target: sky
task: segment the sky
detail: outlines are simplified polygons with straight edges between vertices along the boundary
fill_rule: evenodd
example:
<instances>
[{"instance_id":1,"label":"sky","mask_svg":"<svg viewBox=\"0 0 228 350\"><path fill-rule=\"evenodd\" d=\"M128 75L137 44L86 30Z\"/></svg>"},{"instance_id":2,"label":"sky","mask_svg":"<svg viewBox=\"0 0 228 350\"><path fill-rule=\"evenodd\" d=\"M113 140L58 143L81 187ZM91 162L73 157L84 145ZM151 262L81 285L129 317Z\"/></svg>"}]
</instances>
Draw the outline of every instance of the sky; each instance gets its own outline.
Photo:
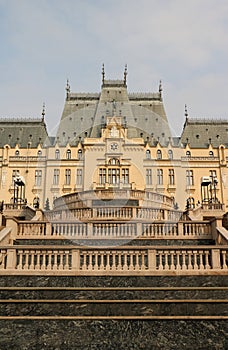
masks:
<instances>
[{"instance_id":1,"label":"sky","mask_svg":"<svg viewBox=\"0 0 228 350\"><path fill-rule=\"evenodd\" d=\"M122 79L125 64L128 65L127 83L129 92L157 92L160 79L162 80L164 104L173 135L180 136L185 119L183 107L187 104L189 118L204 118L227 119L228 69L228 0L72 0L0 0L0 117L29 117L36 118L41 116L43 101L46 105L46 121L50 135L60 120L65 100L65 85L68 77L72 92L99 92L101 85L101 71L103 62L107 79Z\"/></svg>"}]
</instances>

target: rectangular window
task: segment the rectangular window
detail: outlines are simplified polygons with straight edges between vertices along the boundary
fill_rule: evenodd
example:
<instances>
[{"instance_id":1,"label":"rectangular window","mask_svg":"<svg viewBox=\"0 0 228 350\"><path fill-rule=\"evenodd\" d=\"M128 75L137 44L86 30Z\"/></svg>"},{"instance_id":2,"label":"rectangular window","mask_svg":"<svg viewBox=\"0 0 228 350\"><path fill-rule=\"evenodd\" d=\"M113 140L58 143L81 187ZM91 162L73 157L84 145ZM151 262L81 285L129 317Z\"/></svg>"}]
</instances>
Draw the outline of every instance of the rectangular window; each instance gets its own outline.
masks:
<instances>
[{"instance_id":1,"label":"rectangular window","mask_svg":"<svg viewBox=\"0 0 228 350\"><path fill-rule=\"evenodd\" d=\"M122 178L123 184L129 184L129 169L127 168L123 168L122 171Z\"/></svg>"},{"instance_id":2,"label":"rectangular window","mask_svg":"<svg viewBox=\"0 0 228 350\"><path fill-rule=\"evenodd\" d=\"M76 184L80 186L82 185L82 169L77 169L76 178Z\"/></svg>"},{"instance_id":3,"label":"rectangular window","mask_svg":"<svg viewBox=\"0 0 228 350\"><path fill-rule=\"evenodd\" d=\"M65 185L70 185L71 181L71 169L65 169Z\"/></svg>"},{"instance_id":4,"label":"rectangular window","mask_svg":"<svg viewBox=\"0 0 228 350\"><path fill-rule=\"evenodd\" d=\"M218 177L217 176L216 170L210 170L209 174L211 175L209 175L212 180Z\"/></svg>"},{"instance_id":5,"label":"rectangular window","mask_svg":"<svg viewBox=\"0 0 228 350\"><path fill-rule=\"evenodd\" d=\"M146 185L152 185L152 170L150 169L146 169Z\"/></svg>"},{"instance_id":6,"label":"rectangular window","mask_svg":"<svg viewBox=\"0 0 228 350\"><path fill-rule=\"evenodd\" d=\"M54 169L53 180L53 185L59 185L59 171L60 173L59 169Z\"/></svg>"},{"instance_id":7,"label":"rectangular window","mask_svg":"<svg viewBox=\"0 0 228 350\"><path fill-rule=\"evenodd\" d=\"M19 170L13 170L12 173L12 184L14 187L14 181L15 177L19 176L20 174Z\"/></svg>"},{"instance_id":8,"label":"rectangular window","mask_svg":"<svg viewBox=\"0 0 228 350\"><path fill-rule=\"evenodd\" d=\"M35 186L41 186L42 180L42 170L36 170L35 173Z\"/></svg>"},{"instance_id":9,"label":"rectangular window","mask_svg":"<svg viewBox=\"0 0 228 350\"><path fill-rule=\"evenodd\" d=\"M163 185L163 170L161 169L157 169L157 185Z\"/></svg>"},{"instance_id":10,"label":"rectangular window","mask_svg":"<svg viewBox=\"0 0 228 350\"><path fill-rule=\"evenodd\" d=\"M175 185L175 176L174 169L169 169L169 185Z\"/></svg>"},{"instance_id":11,"label":"rectangular window","mask_svg":"<svg viewBox=\"0 0 228 350\"><path fill-rule=\"evenodd\" d=\"M106 168L100 168L99 171L99 183L101 184L105 184L106 182Z\"/></svg>"},{"instance_id":12,"label":"rectangular window","mask_svg":"<svg viewBox=\"0 0 228 350\"><path fill-rule=\"evenodd\" d=\"M186 185L189 186L193 186L194 184L193 170L186 170Z\"/></svg>"}]
</instances>

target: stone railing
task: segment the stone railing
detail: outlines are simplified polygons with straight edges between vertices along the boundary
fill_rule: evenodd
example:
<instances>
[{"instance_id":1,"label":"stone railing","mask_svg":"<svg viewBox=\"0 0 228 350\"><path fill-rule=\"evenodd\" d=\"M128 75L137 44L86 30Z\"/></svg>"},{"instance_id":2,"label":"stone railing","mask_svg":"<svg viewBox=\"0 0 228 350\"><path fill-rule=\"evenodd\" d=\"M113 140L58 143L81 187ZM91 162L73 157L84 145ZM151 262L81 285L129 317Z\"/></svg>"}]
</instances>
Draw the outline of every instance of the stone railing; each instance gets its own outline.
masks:
<instances>
[{"instance_id":1,"label":"stone railing","mask_svg":"<svg viewBox=\"0 0 228 350\"><path fill-rule=\"evenodd\" d=\"M55 210L66 209L66 205L67 207L71 206L71 209L73 209L73 204L77 205L77 202L81 202L86 203L87 200L109 200L116 199L123 200L135 199L143 201L148 201L162 205L172 208L174 204L174 200L168 196L153 192L138 190L126 190L117 188L112 190L101 190L85 191L77 193L74 193L63 196L60 198L55 200L54 205L55 203Z\"/></svg>"},{"instance_id":2,"label":"stone railing","mask_svg":"<svg viewBox=\"0 0 228 350\"><path fill-rule=\"evenodd\" d=\"M46 246L5 246L0 249L0 274L42 274L87 275L117 275L126 274L130 275L183 274L185 275L204 274L228 274L227 262L228 256L228 246L215 246L211 248L207 246L179 247L160 247L157 249L153 247L127 247L109 248L103 247L95 248L81 248Z\"/></svg>"},{"instance_id":3,"label":"stone railing","mask_svg":"<svg viewBox=\"0 0 228 350\"><path fill-rule=\"evenodd\" d=\"M103 223L96 222L82 223L84 222L64 221L49 222L39 221L25 221L17 222L14 218L14 224L18 225L16 230L15 228L16 238L39 239L61 238L70 239L106 239L133 238L182 239L212 239L212 235L210 222L183 221L175 222L162 221L153 223L139 222L101 222Z\"/></svg>"}]
</instances>

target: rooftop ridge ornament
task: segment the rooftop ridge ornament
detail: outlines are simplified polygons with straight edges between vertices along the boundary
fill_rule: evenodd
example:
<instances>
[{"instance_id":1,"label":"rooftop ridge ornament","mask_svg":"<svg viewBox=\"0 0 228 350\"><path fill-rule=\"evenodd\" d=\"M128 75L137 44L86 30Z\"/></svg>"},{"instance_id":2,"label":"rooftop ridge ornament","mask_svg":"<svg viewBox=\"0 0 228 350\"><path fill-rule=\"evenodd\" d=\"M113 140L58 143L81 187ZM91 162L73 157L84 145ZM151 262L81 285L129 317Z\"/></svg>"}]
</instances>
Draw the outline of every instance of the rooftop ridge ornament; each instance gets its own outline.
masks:
<instances>
[{"instance_id":1,"label":"rooftop ridge ornament","mask_svg":"<svg viewBox=\"0 0 228 350\"><path fill-rule=\"evenodd\" d=\"M66 98L68 101L69 97L70 91L69 79L67 79L66 88L65 87L66 91Z\"/></svg>"},{"instance_id":2,"label":"rooftop ridge ornament","mask_svg":"<svg viewBox=\"0 0 228 350\"><path fill-rule=\"evenodd\" d=\"M104 84L105 76L104 63L102 65L102 84Z\"/></svg>"},{"instance_id":3,"label":"rooftop ridge ornament","mask_svg":"<svg viewBox=\"0 0 228 350\"><path fill-rule=\"evenodd\" d=\"M185 115L186 121L188 119L188 115L187 106L185 103Z\"/></svg>"},{"instance_id":4,"label":"rooftop ridge ornament","mask_svg":"<svg viewBox=\"0 0 228 350\"><path fill-rule=\"evenodd\" d=\"M42 121L44 121L45 113L45 104L43 101L42 114Z\"/></svg>"},{"instance_id":5,"label":"rooftop ridge ornament","mask_svg":"<svg viewBox=\"0 0 228 350\"><path fill-rule=\"evenodd\" d=\"M125 64L124 77L124 85L126 85L127 81L127 73L128 75L127 68L127 64Z\"/></svg>"},{"instance_id":6,"label":"rooftop ridge ornament","mask_svg":"<svg viewBox=\"0 0 228 350\"><path fill-rule=\"evenodd\" d=\"M163 92L162 84L162 80L160 80L159 85L159 94L161 101L162 99L162 90Z\"/></svg>"}]
</instances>

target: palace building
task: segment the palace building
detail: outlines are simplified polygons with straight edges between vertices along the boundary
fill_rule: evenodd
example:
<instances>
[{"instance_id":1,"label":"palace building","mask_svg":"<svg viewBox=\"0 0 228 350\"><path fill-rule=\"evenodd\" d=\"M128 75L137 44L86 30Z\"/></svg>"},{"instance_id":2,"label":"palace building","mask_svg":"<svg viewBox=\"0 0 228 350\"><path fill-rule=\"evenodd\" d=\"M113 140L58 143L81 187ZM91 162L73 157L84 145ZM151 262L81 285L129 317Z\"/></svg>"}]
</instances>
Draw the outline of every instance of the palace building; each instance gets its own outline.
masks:
<instances>
[{"instance_id":1,"label":"palace building","mask_svg":"<svg viewBox=\"0 0 228 350\"><path fill-rule=\"evenodd\" d=\"M67 81L64 110L55 135L49 135L46 126L44 106L41 119L0 119L0 306L0 347L14 349L24 348L99 349L122 349L151 348L178 349L189 348L210 349L213 344L218 349L227 349L228 289L227 283L228 265L228 120L199 119L189 118L186 107L182 135L173 138L163 103L161 82L157 93L127 93L127 68L121 80L106 80L103 66L101 91L97 93L72 93Z\"/></svg>"},{"instance_id":2,"label":"palace building","mask_svg":"<svg viewBox=\"0 0 228 350\"><path fill-rule=\"evenodd\" d=\"M104 189L115 189L138 190L162 194L171 198L177 208L184 210L186 206L193 209L200 205L218 204L226 212L228 205L228 120L200 119L188 118L187 108L185 112L186 119L180 137L172 137L163 102L161 82L157 92L137 93L127 93L127 67L122 80L106 80L103 66L101 91L97 93L72 93L67 81L65 106L55 135L48 135L45 119L45 106L41 118L35 119L14 118L0 119L0 199L7 203L25 202L31 206L48 207L52 208L55 199L64 195L79 192ZM16 194L15 180L18 176L22 177L24 186L22 198Z\"/></svg>"}]
</instances>

